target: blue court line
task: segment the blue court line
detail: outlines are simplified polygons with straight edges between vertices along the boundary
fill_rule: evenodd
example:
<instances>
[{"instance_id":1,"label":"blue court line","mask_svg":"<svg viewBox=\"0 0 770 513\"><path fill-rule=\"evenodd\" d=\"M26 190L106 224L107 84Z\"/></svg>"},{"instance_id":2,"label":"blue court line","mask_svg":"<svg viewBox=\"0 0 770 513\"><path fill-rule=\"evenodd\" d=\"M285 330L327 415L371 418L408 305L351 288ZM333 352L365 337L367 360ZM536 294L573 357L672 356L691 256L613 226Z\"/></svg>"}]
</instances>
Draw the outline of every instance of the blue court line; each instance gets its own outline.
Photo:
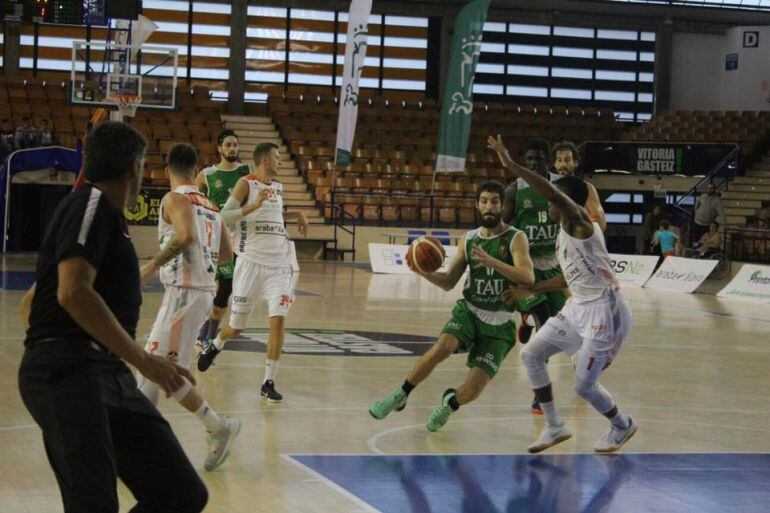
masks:
<instances>
[{"instance_id":1,"label":"blue court line","mask_svg":"<svg viewBox=\"0 0 770 513\"><path fill-rule=\"evenodd\" d=\"M770 504L770 454L696 453L692 454L620 454L605 456L586 454L540 455L364 456L312 455L291 456L297 461L383 513L439 513L451 512L484 513L649 513L766 513Z\"/></svg>"}]
</instances>

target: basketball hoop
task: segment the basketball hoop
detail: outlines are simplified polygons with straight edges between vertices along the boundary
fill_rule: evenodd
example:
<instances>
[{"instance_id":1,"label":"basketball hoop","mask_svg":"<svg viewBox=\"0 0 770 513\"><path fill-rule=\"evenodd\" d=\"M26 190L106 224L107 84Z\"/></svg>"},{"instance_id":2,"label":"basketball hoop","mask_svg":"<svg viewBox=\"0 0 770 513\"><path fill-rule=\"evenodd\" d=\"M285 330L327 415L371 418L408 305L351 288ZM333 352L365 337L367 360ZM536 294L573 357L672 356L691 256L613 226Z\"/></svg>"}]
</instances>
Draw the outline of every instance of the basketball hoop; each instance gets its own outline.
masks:
<instances>
[{"instance_id":1,"label":"basketball hoop","mask_svg":"<svg viewBox=\"0 0 770 513\"><path fill-rule=\"evenodd\" d=\"M127 117L131 117L135 116L137 109L141 103L142 98L138 95L117 93L112 93L111 98L117 106L121 116Z\"/></svg>"}]
</instances>

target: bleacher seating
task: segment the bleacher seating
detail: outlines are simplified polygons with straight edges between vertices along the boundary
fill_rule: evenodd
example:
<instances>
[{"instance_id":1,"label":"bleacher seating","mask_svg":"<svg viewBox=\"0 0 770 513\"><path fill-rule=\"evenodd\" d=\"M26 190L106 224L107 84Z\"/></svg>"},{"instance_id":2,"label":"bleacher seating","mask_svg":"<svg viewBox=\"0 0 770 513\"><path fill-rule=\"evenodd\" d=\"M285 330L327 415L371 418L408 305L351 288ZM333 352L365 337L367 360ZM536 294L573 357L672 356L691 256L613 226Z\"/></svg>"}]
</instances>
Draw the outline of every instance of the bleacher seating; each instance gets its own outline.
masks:
<instances>
[{"instance_id":1,"label":"bleacher seating","mask_svg":"<svg viewBox=\"0 0 770 513\"><path fill-rule=\"evenodd\" d=\"M145 183L149 185L168 186L168 180L164 175L164 161L168 148L175 142L191 142L198 148L201 163L217 162L219 158L216 149L216 137L223 127L220 116L221 104L211 100L208 88L195 85L192 91L180 88L178 94L179 111L139 108L135 118L124 118L148 138L148 147L145 165ZM10 78L0 77L0 119L7 118L12 119L14 125L18 126L24 117L32 118L34 126L39 127L42 120L47 119L61 146L74 147L85 132L87 125L98 107L70 106L67 102L67 91L63 82L46 82L30 77L17 76Z\"/></svg>"}]
</instances>

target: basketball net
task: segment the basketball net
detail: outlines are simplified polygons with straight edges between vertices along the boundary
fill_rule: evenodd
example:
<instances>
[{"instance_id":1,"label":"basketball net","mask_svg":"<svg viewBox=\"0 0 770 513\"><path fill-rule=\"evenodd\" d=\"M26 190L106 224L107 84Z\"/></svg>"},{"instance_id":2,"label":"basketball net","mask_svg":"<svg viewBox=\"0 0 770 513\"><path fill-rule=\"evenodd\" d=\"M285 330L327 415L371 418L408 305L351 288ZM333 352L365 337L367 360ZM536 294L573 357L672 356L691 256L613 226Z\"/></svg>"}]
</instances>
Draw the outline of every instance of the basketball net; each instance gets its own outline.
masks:
<instances>
[{"instance_id":1,"label":"basketball net","mask_svg":"<svg viewBox=\"0 0 770 513\"><path fill-rule=\"evenodd\" d=\"M115 118L120 118L113 120L121 121L125 117L134 117L138 108L141 103L142 98L138 95L117 93L112 93L111 98L117 106L118 108Z\"/></svg>"}]
</instances>

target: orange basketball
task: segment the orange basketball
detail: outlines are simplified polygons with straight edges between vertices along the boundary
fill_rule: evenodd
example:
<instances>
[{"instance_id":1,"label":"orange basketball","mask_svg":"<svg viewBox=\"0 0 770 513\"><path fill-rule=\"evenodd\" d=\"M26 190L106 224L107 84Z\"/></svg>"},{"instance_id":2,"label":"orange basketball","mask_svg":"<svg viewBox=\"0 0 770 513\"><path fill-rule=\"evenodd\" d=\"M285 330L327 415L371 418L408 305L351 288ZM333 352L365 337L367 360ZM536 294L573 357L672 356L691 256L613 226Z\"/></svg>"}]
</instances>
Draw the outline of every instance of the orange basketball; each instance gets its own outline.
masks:
<instances>
[{"instance_id":1,"label":"orange basketball","mask_svg":"<svg viewBox=\"0 0 770 513\"><path fill-rule=\"evenodd\" d=\"M445 257L445 251L443 246L439 240L434 237L429 236L427 237L421 237L417 239L410 245L406 255L407 264L410 269L419 271L425 273L431 273L437 271L443 264Z\"/></svg>"}]
</instances>

